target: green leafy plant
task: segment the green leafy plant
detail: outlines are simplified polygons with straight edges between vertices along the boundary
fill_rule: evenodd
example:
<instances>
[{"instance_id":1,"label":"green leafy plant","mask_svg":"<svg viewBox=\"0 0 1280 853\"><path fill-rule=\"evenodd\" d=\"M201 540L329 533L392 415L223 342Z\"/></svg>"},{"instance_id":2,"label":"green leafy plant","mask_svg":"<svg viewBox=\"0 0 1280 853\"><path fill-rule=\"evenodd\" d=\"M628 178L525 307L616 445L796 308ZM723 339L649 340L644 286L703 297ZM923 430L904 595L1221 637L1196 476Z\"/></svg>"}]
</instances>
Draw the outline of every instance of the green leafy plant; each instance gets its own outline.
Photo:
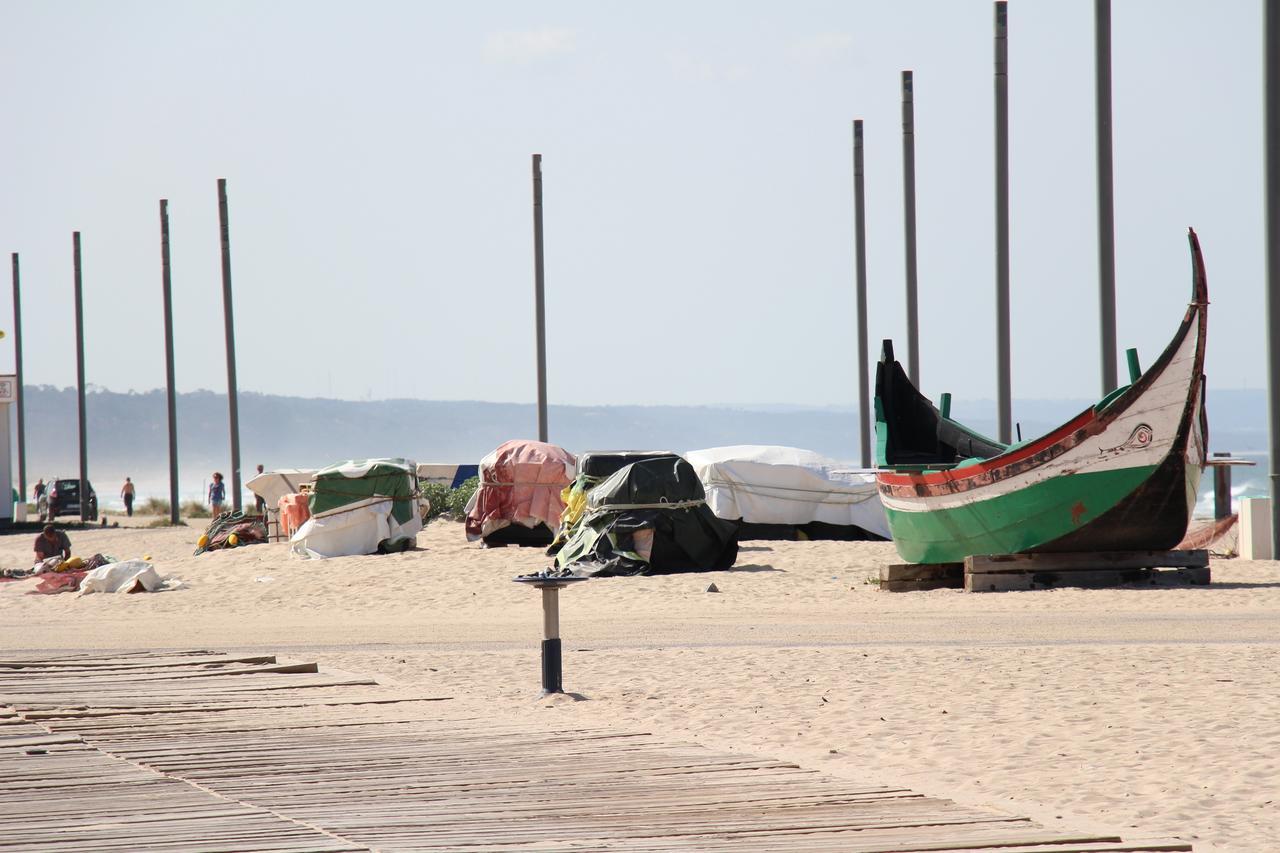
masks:
<instances>
[{"instance_id":1,"label":"green leafy plant","mask_svg":"<svg viewBox=\"0 0 1280 853\"><path fill-rule=\"evenodd\" d=\"M456 519L460 520L464 518L467 504L479 485L479 477L472 477L466 480L455 489L450 490L447 497L449 515Z\"/></svg>"},{"instance_id":2,"label":"green leafy plant","mask_svg":"<svg viewBox=\"0 0 1280 853\"><path fill-rule=\"evenodd\" d=\"M442 516L450 510L448 502L450 489L447 485L436 483L428 483L421 486L422 497L430 502L430 508L427 516L428 520Z\"/></svg>"},{"instance_id":3,"label":"green leafy plant","mask_svg":"<svg viewBox=\"0 0 1280 853\"><path fill-rule=\"evenodd\" d=\"M181 515L188 518L211 518L211 510L200 501L192 500L181 504L180 509Z\"/></svg>"}]
</instances>

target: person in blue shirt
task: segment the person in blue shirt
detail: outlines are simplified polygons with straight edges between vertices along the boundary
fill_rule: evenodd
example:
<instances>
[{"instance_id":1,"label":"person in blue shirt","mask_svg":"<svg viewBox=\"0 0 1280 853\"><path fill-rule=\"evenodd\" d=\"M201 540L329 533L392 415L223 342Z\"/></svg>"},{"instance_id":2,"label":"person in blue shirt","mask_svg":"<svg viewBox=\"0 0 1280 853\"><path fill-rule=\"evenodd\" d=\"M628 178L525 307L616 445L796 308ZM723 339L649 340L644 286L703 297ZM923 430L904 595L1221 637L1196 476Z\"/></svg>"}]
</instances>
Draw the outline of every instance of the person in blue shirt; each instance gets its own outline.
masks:
<instances>
[{"instance_id":1,"label":"person in blue shirt","mask_svg":"<svg viewBox=\"0 0 1280 853\"><path fill-rule=\"evenodd\" d=\"M223 482L223 475L217 471L212 474L213 480L209 487L208 494L208 501L211 507L212 514L216 517L222 513L225 500L225 485Z\"/></svg>"}]
</instances>

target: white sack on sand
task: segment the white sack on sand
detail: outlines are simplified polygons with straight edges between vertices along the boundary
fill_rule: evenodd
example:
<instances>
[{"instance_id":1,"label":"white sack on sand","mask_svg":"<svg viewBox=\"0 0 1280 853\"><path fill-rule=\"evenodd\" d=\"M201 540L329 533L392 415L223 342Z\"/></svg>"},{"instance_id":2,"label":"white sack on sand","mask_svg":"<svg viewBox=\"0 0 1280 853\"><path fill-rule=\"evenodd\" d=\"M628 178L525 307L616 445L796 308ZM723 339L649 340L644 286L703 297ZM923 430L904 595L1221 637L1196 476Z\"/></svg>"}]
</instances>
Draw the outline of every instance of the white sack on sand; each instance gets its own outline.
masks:
<instances>
[{"instance_id":1,"label":"white sack on sand","mask_svg":"<svg viewBox=\"0 0 1280 853\"><path fill-rule=\"evenodd\" d=\"M80 583L80 595L95 592L124 593L140 590L151 592L162 587L164 582L151 564L143 560L133 559L104 565L89 572Z\"/></svg>"}]
</instances>

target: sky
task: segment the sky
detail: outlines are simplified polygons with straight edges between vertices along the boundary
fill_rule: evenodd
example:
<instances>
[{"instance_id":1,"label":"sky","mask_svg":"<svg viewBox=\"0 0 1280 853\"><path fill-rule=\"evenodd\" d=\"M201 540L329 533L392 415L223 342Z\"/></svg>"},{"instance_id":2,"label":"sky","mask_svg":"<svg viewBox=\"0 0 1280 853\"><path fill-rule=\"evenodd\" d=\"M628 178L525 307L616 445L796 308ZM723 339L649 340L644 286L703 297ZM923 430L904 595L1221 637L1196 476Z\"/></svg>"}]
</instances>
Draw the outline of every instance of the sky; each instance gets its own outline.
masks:
<instances>
[{"instance_id":1,"label":"sky","mask_svg":"<svg viewBox=\"0 0 1280 853\"><path fill-rule=\"evenodd\" d=\"M216 179L227 178L240 390L344 399L406 398L531 402L536 396L530 153L543 154L549 392L553 404L853 404L857 402L851 120L865 120L870 360L887 337L906 353L900 71L914 70L922 391L979 400L996 396L992 3L978 0L731 2L47 2L0 0L0 251L21 254L26 383L75 384L72 231L81 231L88 384L123 391L164 387L158 199L170 199L178 389L226 389ZM1173 334L1191 293L1186 227L1197 228L1205 253L1212 302L1207 377L1214 388L1264 387L1263 117L1261 3L1128 0L1112 6L1118 342L1151 363ZM1097 397L1100 392L1092 3L1011 0L1009 16L1013 398ZM0 343L0 371L13 366L12 334ZM0 328L11 333L8 299L0 299Z\"/></svg>"}]
</instances>

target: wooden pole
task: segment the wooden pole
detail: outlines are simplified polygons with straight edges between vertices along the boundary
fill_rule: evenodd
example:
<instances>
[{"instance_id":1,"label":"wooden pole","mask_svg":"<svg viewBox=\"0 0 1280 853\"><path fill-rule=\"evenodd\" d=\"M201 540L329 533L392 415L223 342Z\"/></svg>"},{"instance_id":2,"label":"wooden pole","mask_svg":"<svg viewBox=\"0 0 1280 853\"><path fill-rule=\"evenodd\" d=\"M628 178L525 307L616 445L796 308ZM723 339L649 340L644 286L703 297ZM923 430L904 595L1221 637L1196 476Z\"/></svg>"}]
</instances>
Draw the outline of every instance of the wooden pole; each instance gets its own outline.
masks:
<instances>
[{"instance_id":1,"label":"wooden pole","mask_svg":"<svg viewBox=\"0 0 1280 853\"><path fill-rule=\"evenodd\" d=\"M1267 278L1266 293L1269 436L1272 558L1280 557L1280 10L1274 1L1264 4L1265 51L1264 66L1266 205L1266 262Z\"/></svg>"},{"instance_id":2,"label":"wooden pole","mask_svg":"<svg viewBox=\"0 0 1280 853\"><path fill-rule=\"evenodd\" d=\"M1115 293L1115 257L1114 234L1111 57L1111 0L1095 0L1096 132L1097 138L1098 223L1101 366L1102 393L1104 397L1118 386Z\"/></svg>"},{"instance_id":3,"label":"wooden pole","mask_svg":"<svg viewBox=\"0 0 1280 853\"><path fill-rule=\"evenodd\" d=\"M26 484L25 433L25 407L24 376L21 319L21 308L19 254L15 252L12 256L12 277L15 362L15 380L17 396L16 412L17 424L17 444L19 489L20 499L25 502L27 498Z\"/></svg>"},{"instance_id":4,"label":"wooden pole","mask_svg":"<svg viewBox=\"0 0 1280 853\"><path fill-rule=\"evenodd\" d=\"M79 451L79 515L81 523L89 518L89 496L87 466L87 437L84 358L84 333L82 299L82 280L81 235L76 230L73 234L74 303L76 344L77 386L78 439Z\"/></svg>"},{"instance_id":5,"label":"wooden pole","mask_svg":"<svg viewBox=\"0 0 1280 853\"><path fill-rule=\"evenodd\" d=\"M179 522L179 502L176 409L174 342L172 316L171 275L168 202L163 198L160 204L162 280L166 376L170 494L170 523L176 526Z\"/></svg>"},{"instance_id":6,"label":"wooden pole","mask_svg":"<svg viewBox=\"0 0 1280 853\"><path fill-rule=\"evenodd\" d=\"M539 441L548 442L546 370L545 323L543 228L543 215L541 154L535 153L532 158L534 238L536 347L537 373L537 408Z\"/></svg>"},{"instance_id":7,"label":"wooden pole","mask_svg":"<svg viewBox=\"0 0 1280 853\"><path fill-rule=\"evenodd\" d=\"M1007 17L1007 0L996 0L994 5L995 19L994 54L996 165L996 252L997 400L999 440L1007 445L1012 439L1010 340L1008 143Z\"/></svg>"},{"instance_id":8,"label":"wooden pole","mask_svg":"<svg viewBox=\"0 0 1280 853\"><path fill-rule=\"evenodd\" d=\"M908 350L907 372L912 384L919 387L919 348L918 325L916 226L913 82L913 71L904 69L901 76L902 92L904 213L906 289L907 342Z\"/></svg>"},{"instance_id":9,"label":"wooden pole","mask_svg":"<svg viewBox=\"0 0 1280 853\"><path fill-rule=\"evenodd\" d=\"M225 178L219 178L217 182L220 223L221 255L226 353L227 361L229 421L231 450L231 495L232 511L241 511L241 484L238 418L238 397L236 375L236 364L229 240L228 208Z\"/></svg>"},{"instance_id":10,"label":"wooden pole","mask_svg":"<svg viewBox=\"0 0 1280 853\"><path fill-rule=\"evenodd\" d=\"M871 425L870 410L868 330L867 307L864 164L863 137L863 120L854 120L853 124L854 156L856 287L860 452L860 464L864 469L872 466L870 447Z\"/></svg>"}]
</instances>

